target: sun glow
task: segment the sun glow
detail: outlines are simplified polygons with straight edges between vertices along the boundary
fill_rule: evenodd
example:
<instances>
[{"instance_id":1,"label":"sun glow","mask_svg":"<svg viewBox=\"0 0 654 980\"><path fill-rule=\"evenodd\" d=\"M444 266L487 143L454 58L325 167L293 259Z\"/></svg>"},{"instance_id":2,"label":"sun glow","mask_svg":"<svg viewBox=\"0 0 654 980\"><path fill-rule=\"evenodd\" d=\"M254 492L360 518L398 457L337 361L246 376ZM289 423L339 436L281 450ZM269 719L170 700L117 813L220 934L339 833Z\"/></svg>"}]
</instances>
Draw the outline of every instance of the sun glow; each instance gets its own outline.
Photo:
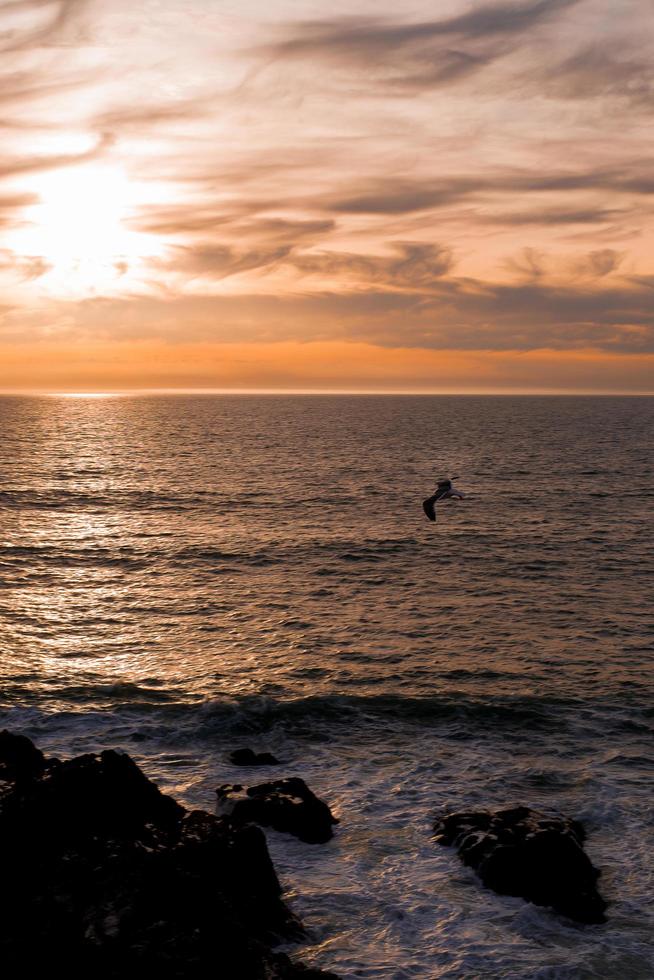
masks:
<instances>
[{"instance_id":1,"label":"sun glow","mask_svg":"<svg viewBox=\"0 0 654 980\"><path fill-rule=\"evenodd\" d=\"M38 175L32 184L39 201L26 210L23 226L14 236L13 246L16 251L42 260L48 271L39 278L39 288L50 294L75 298L101 293L120 291L137 280L146 259L162 252L161 242L156 237L133 230L127 225L136 208L144 204L144 186L129 180L122 167L115 165L87 163Z\"/></svg>"}]
</instances>

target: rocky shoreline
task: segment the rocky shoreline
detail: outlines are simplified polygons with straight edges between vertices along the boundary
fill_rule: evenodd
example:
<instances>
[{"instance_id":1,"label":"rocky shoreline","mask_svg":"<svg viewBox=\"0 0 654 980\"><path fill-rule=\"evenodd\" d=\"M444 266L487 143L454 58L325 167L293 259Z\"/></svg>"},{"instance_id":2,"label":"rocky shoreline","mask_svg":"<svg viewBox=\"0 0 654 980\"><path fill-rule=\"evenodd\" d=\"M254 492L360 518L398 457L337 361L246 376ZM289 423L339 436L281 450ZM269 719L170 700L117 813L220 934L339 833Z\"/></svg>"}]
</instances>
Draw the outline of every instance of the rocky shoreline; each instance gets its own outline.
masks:
<instances>
[{"instance_id":1,"label":"rocky shoreline","mask_svg":"<svg viewBox=\"0 0 654 980\"><path fill-rule=\"evenodd\" d=\"M300 778L283 778L253 785L225 784L217 788L218 816L201 810L189 811L157 788L128 755L109 750L64 761L45 757L27 737L0 732L0 853L4 875L0 920L0 953L8 975L30 975L44 969L105 980L140 975L175 978L218 976L225 980L337 980L334 975L307 967L275 949L280 943L302 940L303 926L285 903L261 825L292 834L311 845L330 840L336 820L327 804L317 798ZM515 806L511 809L443 814L434 825L435 843L456 847L463 862L474 869L484 885L501 894L516 895L581 923L603 923L606 904L596 889L599 873L583 850L584 830L579 822ZM241 749L244 766L279 764L272 756Z\"/></svg>"},{"instance_id":2,"label":"rocky shoreline","mask_svg":"<svg viewBox=\"0 0 654 980\"><path fill-rule=\"evenodd\" d=\"M252 824L238 825L203 811L188 811L150 782L129 756L112 751L85 755L65 761L45 757L27 738L0 732L0 855L3 871L0 923L0 957L7 976L31 976L45 970L73 977L116 978L120 977L195 978L214 976L232 980L334 980L333 975L306 967L274 949L278 942L301 939L303 927L280 897L282 891L261 830Z\"/></svg>"}]
</instances>

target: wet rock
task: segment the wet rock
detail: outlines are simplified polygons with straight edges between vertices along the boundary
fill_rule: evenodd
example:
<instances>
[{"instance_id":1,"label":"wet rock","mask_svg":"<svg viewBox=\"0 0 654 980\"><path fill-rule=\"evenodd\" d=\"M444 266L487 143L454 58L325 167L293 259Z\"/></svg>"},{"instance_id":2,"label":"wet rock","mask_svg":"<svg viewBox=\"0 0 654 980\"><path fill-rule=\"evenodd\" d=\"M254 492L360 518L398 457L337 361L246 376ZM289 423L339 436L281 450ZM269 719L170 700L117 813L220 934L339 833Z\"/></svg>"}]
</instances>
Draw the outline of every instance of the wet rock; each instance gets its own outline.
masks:
<instances>
[{"instance_id":1,"label":"wet rock","mask_svg":"<svg viewBox=\"0 0 654 980\"><path fill-rule=\"evenodd\" d=\"M233 751L230 755L230 762L237 766L264 766L279 765L280 761L272 754L267 752L259 753L255 753L251 748L244 748Z\"/></svg>"},{"instance_id":2,"label":"wet rock","mask_svg":"<svg viewBox=\"0 0 654 980\"><path fill-rule=\"evenodd\" d=\"M294 777L269 782L246 788L240 785L225 784L216 789L218 812L228 817L231 822L240 825L251 822L292 834L307 843L324 843L333 837L332 826L339 822L332 814L328 805L315 796L302 779Z\"/></svg>"},{"instance_id":3,"label":"wet rock","mask_svg":"<svg viewBox=\"0 0 654 980\"><path fill-rule=\"evenodd\" d=\"M62 761L46 759L30 742L4 733L0 737L0 765L3 771L0 798L0 865L4 871L0 896L0 960L7 976L28 976L56 972L72 978L92 976L104 980L142 976L196 980L214 975L230 980L306 980L312 974L272 948L279 939L299 938L302 928L284 903L262 830L254 826L240 826L202 811L190 812L159 790L127 755L109 751Z\"/></svg>"},{"instance_id":4,"label":"wet rock","mask_svg":"<svg viewBox=\"0 0 654 980\"><path fill-rule=\"evenodd\" d=\"M463 862L475 870L484 884L500 894L518 896L536 904L548 907L581 923L603 923L606 904L597 891L596 883L600 873L592 864L582 847L586 832L579 822L561 816L551 816L523 807L494 811L480 811L449 814L436 821L434 828L436 842L448 846L455 846Z\"/></svg>"}]
</instances>

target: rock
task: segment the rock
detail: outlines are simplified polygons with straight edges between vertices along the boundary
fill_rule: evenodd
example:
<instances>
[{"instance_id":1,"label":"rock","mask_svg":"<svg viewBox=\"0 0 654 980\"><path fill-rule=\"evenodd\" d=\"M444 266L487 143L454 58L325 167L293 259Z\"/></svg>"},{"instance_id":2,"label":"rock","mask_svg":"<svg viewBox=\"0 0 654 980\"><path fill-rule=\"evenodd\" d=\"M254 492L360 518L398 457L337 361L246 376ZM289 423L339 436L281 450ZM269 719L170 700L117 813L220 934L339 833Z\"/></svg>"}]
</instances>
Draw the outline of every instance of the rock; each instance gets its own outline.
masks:
<instances>
[{"instance_id":1,"label":"rock","mask_svg":"<svg viewBox=\"0 0 654 980\"><path fill-rule=\"evenodd\" d=\"M328 805L316 797L301 778L293 777L261 784L248 788L239 785L225 784L217 788L218 812L227 816L231 822L240 825L251 822L271 827L276 830L290 833L307 843L324 843L333 837L332 826L339 822L332 814Z\"/></svg>"},{"instance_id":2,"label":"rock","mask_svg":"<svg viewBox=\"0 0 654 980\"><path fill-rule=\"evenodd\" d=\"M279 765L280 763L276 757L270 753L255 753L251 748L244 748L233 751L230 755L230 762L237 766L258 766Z\"/></svg>"},{"instance_id":3,"label":"rock","mask_svg":"<svg viewBox=\"0 0 654 980\"><path fill-rule=\"evenodd\" d=\"M101 980L146 976L192 980L218 975L223 980L305 980L313 974L272 948L273 943L300 937L302 927L281 899L281 890L262 831L254 826L240 826L202 811L188 811L150 782L129 756L109 751L62 761L46 759L27 739L0 734L0 764L3 782L0 794L0 864L3 870L3 887L0 891L0 959L7 977L59 973L72 978L92 976Z\"/></svg>"},{"instance_id":4,"label":"rock","mask_svg":"<svg viewBox=\"0 0 654 980\"><path fill-rule=\"evenodd\" d=\"M45 758L29 739L24 736L13 734L4 729L0 734L0 780L15 782L20 782L40 776L45 771Z\"/></svg>"},{"instance_id":5,"label":"rock","mask_svg":"<svg viewBox=\"0 0 654 980\"><path fill-rule=\"evenodd\" d=\"M518 896L539 905L552 907L556 911L581 923L603 923L606 904L597 891L596 882L600 873L592 864L582 847L586 835L581 824L568 818L543 814L525 807L494 811L483 811L448 814L435 822L434 829L437 842L447 846L456 846L463 862L475 870L484 884L500 894Z\"/></svg>"}]
</instances>

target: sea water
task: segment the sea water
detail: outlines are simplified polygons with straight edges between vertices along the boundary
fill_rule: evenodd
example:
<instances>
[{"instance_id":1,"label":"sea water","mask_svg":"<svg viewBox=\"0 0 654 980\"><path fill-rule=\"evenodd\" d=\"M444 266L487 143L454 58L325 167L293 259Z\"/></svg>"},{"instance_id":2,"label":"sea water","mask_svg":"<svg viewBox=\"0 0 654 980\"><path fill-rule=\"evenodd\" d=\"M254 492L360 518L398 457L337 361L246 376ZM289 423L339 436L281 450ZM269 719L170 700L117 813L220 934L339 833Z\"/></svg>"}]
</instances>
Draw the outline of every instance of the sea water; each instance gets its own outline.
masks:
<instances>
[{"instance_id":1,"label":"sea water","mask_svg":"<svg viewBox=\"0 0 654 980\"><path fill-rule=\"evenodd\" d=\"M307 927L307 941L293 950L306 961L352 978L652 979L654 817L651 809L654 768L651 656L653 399L618 397L198 396L77 398L0 397L0 615L2 671L0 724L30 736L48 753L63 756L110 747L128 751L157 783L189 806L212 809L217 784L299 774L341 820L333 842L317 847L268 831L269 845L288 899ZM581 819L588 829L588 855L602 871L601 892L610 903L606 925L583 927L522 901L488 892L452 852L431 841L431 823L442 811L522 803ZM466 500L438 503L436 524L427 522L420 506L438 478L456 475ZM243 746L274 752L284 763L275 770L241 770L229 764L229 752Z\"/></svg>"}]
</instances>

